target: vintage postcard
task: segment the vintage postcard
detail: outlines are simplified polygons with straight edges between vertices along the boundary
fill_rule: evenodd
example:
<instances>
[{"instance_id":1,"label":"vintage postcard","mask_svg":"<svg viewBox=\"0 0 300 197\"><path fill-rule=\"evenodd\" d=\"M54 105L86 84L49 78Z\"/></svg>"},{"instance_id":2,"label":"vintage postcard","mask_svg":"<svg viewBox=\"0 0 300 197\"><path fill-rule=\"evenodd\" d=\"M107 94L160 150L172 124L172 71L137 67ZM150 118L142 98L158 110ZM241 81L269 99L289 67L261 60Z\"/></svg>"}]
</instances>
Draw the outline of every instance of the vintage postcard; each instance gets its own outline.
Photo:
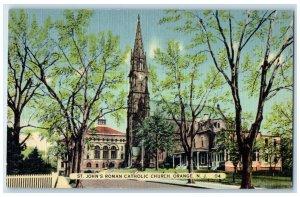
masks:
<instances>
[{"instance_id":1,"label":"vintage postcard","mask_svg":"<svg viewBox=\"0 0 300 197\"><path fill-rule=\"evenodd\" d=\"M22 188L34 189L38 188L155 189L190 190L195 192L205 189L293 189L293 158L294 34L294 9L288 9L156 9L97 9L37 8L31 9L11 8L8 12L7 97L6 188L10 190Z\"/></svg>"}]
</instances>

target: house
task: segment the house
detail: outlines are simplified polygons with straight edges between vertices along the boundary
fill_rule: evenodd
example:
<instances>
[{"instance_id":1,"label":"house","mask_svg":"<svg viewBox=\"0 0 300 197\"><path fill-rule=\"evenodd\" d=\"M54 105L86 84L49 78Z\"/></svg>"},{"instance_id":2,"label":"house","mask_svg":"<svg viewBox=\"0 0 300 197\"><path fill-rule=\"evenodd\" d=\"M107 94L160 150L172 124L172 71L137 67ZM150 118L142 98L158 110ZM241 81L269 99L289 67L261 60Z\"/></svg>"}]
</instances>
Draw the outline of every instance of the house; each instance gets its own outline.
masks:
<instances>
[{"instance_id":1,"label":"house","mask_svg":"<svg viewBox=\"0 0 300 197\"><path fill-rule=\"evenodd\" d=\"M231 155L230 151L226 148L227 146L225 143L220 145L225 148L219 149L220 144L216 143L216 135L220 134L220 132L229 132L234 134L234 131L228 126L224 120L220 119L206 119L198 122L198 124L207 125L203 127L201 132L195 136L195 146L193 156L193 161L195 169L206 169L215 170L234 171L234 167L233 163L231 159ZM252 166L253 171L264 170L275 170L280 171L282 168L282 163L280 153L280 146L281 138L278 136L273 136L273 135L258 133L256 141L261 145L254 148L252 159L253 159ZM173 166L187 166L188 162L187 157L184 151L180 146L180 141L178 141L177 150L176 148L175 153L173 156ZM238 171L242 169L241 157L237 166ZM233 143L237 143L235 140Z\"/></svg>"}]
</instances>

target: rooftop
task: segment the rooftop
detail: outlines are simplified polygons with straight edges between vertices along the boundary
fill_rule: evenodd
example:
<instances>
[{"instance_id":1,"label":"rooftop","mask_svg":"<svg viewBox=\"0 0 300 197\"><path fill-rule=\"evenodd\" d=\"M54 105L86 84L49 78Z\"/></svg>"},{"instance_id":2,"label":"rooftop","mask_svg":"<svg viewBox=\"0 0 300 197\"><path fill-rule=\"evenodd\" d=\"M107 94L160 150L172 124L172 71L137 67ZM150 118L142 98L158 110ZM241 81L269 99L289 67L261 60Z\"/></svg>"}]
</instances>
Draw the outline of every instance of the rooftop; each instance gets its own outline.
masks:
<instances>
[{"instance_id":1,"label":"rooftop","mask_svg":"<svg viewBox=\"0 0 300 197\"><path fill-rule=\"evenodd\" d=\"M93 130L92 128L92 132L90 131L89 130L88 134L96 134L109 135L113 135L126 136L126 134L110 127L105 125L97 125Z\"/></svg>"}]
</instances>

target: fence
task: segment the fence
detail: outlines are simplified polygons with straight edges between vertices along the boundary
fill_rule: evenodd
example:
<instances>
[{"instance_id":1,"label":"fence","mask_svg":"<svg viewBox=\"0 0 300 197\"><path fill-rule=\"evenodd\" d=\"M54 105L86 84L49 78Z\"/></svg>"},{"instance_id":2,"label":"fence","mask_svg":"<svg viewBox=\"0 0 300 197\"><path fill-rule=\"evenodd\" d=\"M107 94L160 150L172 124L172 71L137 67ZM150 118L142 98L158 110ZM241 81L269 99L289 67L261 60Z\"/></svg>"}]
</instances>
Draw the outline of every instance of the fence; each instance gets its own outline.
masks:
<instances>
[{"instance_id":1,"label":"fence","mask_svg":"<svg viewBox=\"0 0 300 197\"><path fill-rule=\"evenodd\" d=\"M45 174L25 175L12 175L6 176L6 184L7 188L55 188L58 179L58 175L57 173L53 173L51 174Z\"/></svg>"}]
</instances>

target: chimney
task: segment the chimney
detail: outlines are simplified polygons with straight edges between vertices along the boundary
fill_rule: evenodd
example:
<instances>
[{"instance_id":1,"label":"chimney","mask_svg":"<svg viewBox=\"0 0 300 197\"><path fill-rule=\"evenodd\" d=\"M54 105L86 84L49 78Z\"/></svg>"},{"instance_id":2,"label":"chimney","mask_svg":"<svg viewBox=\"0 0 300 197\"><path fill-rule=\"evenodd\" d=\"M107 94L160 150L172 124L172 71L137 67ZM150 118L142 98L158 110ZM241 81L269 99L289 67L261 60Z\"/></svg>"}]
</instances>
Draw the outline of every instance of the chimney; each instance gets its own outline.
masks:
<instances>
[{"instance_id":1,"label":"chimney","mask_svg":"<svg viewBox=\"0 0 300 197\"><path fill-rule=\"evenodd\" d=\"M98 125L106 125L106 119L103 117L102 117L98 119Z\"/></svg>"}]
</instances>

